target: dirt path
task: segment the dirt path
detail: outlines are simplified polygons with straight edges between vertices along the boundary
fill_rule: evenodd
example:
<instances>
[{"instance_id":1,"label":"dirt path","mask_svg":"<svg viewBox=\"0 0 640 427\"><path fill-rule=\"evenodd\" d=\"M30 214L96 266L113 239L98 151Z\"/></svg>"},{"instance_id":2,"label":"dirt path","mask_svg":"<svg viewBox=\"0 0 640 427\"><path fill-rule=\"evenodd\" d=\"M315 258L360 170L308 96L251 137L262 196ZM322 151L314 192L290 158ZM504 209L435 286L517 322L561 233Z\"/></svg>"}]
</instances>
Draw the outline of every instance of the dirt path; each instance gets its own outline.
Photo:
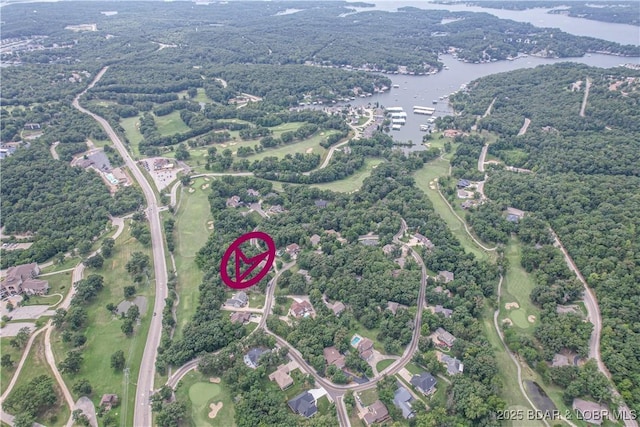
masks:
<instances>
[{"instance_id":1,"label":"dirt path","mask_svg":"<svg viewBox=\"0 0 640 427\"><path fill-rule=\"evenodd\" d=\"M50 151L52 156L55 160L59 160L59 156L56 150L56 148L59 143L60 142L54 142L50 147Z\"/></svg>"},{"instance_id":2,"label":"dirt path","mask_svg":"<svg viewBox=\"0 0 640 427\"><path fill-rule=\"evenodd\" d=\"M497 98L494 97L494 98L483 115L482 117L484 118L490 115L494 104Z\"/></svg>"},{"instance_id":3,"label":"dirt path","mask_svg":"<svg viewBox=\"0 0 640 427\"><path fill-rule=\"evenodd\" d=\"M522 126L517 135L520 136L525 134L531 122L532 121L528 118L526 118L525 117L523 126Z\"/></svg>"},{"instance_id":4,"label":"dirt path","mask_svg":"<svg viewBox=\"0 0 640 427\"><path fill-rule=\"evenodd\" d=\"M586 80L586 84L585 91L579 115L582 117L585 117L585 110L587 105L587 101L591 84L591 80L587 77Z\"/></svg>"}]
</instances>

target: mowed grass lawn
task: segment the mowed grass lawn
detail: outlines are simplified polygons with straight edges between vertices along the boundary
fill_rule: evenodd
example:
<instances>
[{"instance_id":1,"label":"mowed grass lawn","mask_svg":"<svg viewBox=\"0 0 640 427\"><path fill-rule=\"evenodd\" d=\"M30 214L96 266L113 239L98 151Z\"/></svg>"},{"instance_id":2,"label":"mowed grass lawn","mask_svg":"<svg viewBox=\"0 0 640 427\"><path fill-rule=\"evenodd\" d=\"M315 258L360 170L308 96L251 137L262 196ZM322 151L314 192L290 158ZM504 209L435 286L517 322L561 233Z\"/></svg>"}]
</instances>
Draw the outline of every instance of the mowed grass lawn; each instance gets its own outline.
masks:
<instances>
[{"instance_id":1,"label":"mowed grass lawn","mask_svg":"<svg viewBox=\"0 0 640 427\"><path fill-rule=\"evenodd\" d=\"M396 360L392 359L385 359L387 360L383 360L377 363L376 368L378 372L381 372L389 366Z\"/></svg>"},{"instance_id":2,"label":"mowed grass lawn","mask_svg":"<svg viewBox=\"0 0 640 427\"><path fill-rule=\"evenodd\" d=\"M116 393L121 399L122 404L116 409L123 425L132 425L135 393L135 386L153 307L153 300L155 293L155 283L152 276L148 282L137 286L137 294L147 298L147 311L141 313L141 324L136 326L132 338L127 338L121 330L122 320L105 309L108 303L118 304L124 300L124 287L134 283L124 267L131 258L131 254L137 251L148 254L152 263L151 252L130 235L130 223L127 219L124 231L117 240L112 257L105 260L104 266L100 269L85 269L84 278L93 273L103 275L105 285L94 301L86 306L88 316L86 322L87 327L84 333L88 339L82 348L84 359L80 372L74 375L63 374L64 379L70 389L75 382L85 377L93 387L92 400L97 406L103 393ZM125 388L123 372L116 371L111 368L111 355L118 350L124 350L126 365L130 370L130 384ZM62 342L60 331L53 331L52 344L57 363L65 359L67 352L71 349L69 345ZM153 274L153 265L148 270ZM80 397L74 393L74 398Z\"/></svg>"},{"instance_id":3,"label":"mowed grass lawn","mask_svg":"<svg viewBox=\"0 0 640 427\"><path fill-rule=\"evenodd\" d=\"M175 237L176 241L176 249L174 253L178 278L177 291L180 299L177 309L177 323L174 337L179 338L185 326L195 313L197 307L199 294L199 286L202 282L203 272L195 265L195 256L198 250L204 246L212 230L208 228L207 222L212 220L208 198L209 190L201 190L203 184L212 182L201 178L194 180L192 187L195 191L192 193L181 187L181 201L176 217Z\"/></svg>"},{"instance_id":4,"label":"mowed grass lawn","mask_svg":"<svg viewBox=\"0 0 640 427\"><path fill-rule=\"evenodd\" d=\"M25 305L52 305L61 302L61 297L54 294L59 294L65 297L71 287L72 275L72 271L66 271L42 277L42 280L46 280L49 284L50 288L47 296L31 296L27 304Z\"/></svg>"},{"instance_id":5,"label":"mowed grass lawn","mask_svg":"<svg viewBox=\"0 0 640 427\"><path fill-rule=\"evenodd\" d=\"M249 161L260 160L266 157L273 156L281 158L288 154L293 154L297 153L306 154L308 153L319 154L323 159L327 152L328 151L319 144L332 134L337 133L337 131L330 130L332 131L326 131L318 132L309 138L305 140L281 146L271 149L265 149L263 152L251 155L246 157Z\"/></svg>"},{"instance_id":6,"label":"mowed grass lawn","mask_svg":"<svg viewBox=\"0 0 640 427\"><path fill-rule=\"evenodd\" d=\"M182 133L191 129L185 124L180 115L180 111L174 111L166 115L160 116L154 116L154 117L158 132L163 136L173 135L177 133Z\"/></svg>"},{"instance_id":7,"label":"mowed grass lawn","mask_svg":"<svg viewBox=\"0 0 640 427\"><path fill-rule=\"evenodd\" d=\"M338 192L352 192L361 188L365 179L370 176L374 168L380 164L385 160L377 159L367 158L362 168L352 175L344 179L331 182L328 183L316 184L310 186L324 190L330 190Z\"/></svg>"},{"instance_id":8,"label":"mowed grass lawn","mask_svg":"<svg viewBox=\"0 0 640 427\"><path fill-rule=\"evenodd\" d=\"M0 339L0 347L2 355L8 354L13 362L13 367L9 368L4 368L0 369L0 394L4 393L9 383L16 371L17 366L21 358L23 353L23 349L17 349L10 345L11 337L4 337Z\"/></svg>"},{"instance_id":9,"label":"mowed grass lawn","mask_svg":"<svg viewBox=\"0 0 640 427\"><path fill-rule=\"evenodd\" d=\"M212 383L205 377L201 374L193 371L187 374L180 382L176 392L176 396L179 401L186 402L188 406L187 415L187 419L182 425L196 427L228 427L235 426L235 410L228 390L223 382L218 384ZM224 404L218 412L215 418L210 418L209 414L211 410L210 405L220 403Z\"/></svg>"},{"instance_id":10,"label":"mowed grass lawn","mask_svg":"<svg viewBox=\"0 0 640 427\"><path fill-rule=\"evenodd\" d=\"M500 319L510 318L517 329L522 333L532 334L535 325L539 318L539 314L540 310L531 302L530 295L535 285L533 277L524 270L521 265L522 248L520 243L517 239L512 237L509 241L505 248L505 255L509 262L506 276L503 283L501 300L500 305ZM512 308L508 310L505 308L505 304L514 302L518 303L519 309ZM536 322L530 323L527 318L531 315L536 316Z\"/></svg>"},{"instance_id":11,"label":"mowed grass lawn","mask_svg":"<svg viewBox=\"0 0 640 427\"><path fill-rule=\"evenodd\" d=\"M126 136L129 141L132 154L136 158L140 156L139 147L139 143L142 141L143 137L139 130L139 125L140 115L126 118L120 120L120 124L124 130Z\"/></svg>"},{"instance_id":12,"label":"mowed grass lawn","mask_svg":"<svg viewBox=\"0 0 640 427\"><path fill-rule=\"evenodd\" d=\"M13 394L17 388L28 383L37 376L46 375L52 378L57 399L56 405L35 421L48 426L64 426L70 415L70 410L66 404L64 397L60 388L56 381L50 368L46 361L45 353L44 338L45 332L42 332L35 340L11 394Z\"/></svg>"},{"instance_id":13,"label":"mowed grass lawn","mask_svg":"<svg viewBox=\"0 0 640 427\"><path fill-rule=\"evenodd\" d=\"M491 256L476 244L467 233L459 219L451 211L447 203L440 195L435 184L431 184L435 178L448 176L449 172L449 161L440 159L435 159L424 165L424 167L414 173L414 177L416 181L416 186L422 190L430 200L435 210L445 222L447 226L468 252L473 253L479 260L488 260Z\"/></svg>"}]
</instances>

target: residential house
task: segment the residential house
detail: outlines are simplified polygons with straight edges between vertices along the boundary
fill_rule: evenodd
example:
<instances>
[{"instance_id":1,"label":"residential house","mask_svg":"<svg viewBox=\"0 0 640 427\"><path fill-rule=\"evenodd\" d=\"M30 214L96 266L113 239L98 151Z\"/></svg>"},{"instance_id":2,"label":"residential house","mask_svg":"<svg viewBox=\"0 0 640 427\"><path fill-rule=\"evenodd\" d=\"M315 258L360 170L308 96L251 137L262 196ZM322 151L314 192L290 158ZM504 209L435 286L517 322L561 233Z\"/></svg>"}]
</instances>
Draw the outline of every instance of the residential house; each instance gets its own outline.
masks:
<instances>
[{"instance_id":1,"label":"residential house","mask_svg":"<svg viewBox=\"0 0 640 427\"><path fill-rule=\"evenodd\" d=\"M454 280L454 273L449 271L440 271L437 277L437 280L444 283L448 283Z\"/></svg>"},{"instance_id":2,"label":"residential house","mask_svg":"<svg viewBox=\"0 0 640 427\"><path fill-rule=\"evenodd\" d=\"M312 281L312 278L308 270L302 269L301 268L298 272L298 274L302 275L305 279L306 282L309 283Z\"/></svg>"},{"instance_id":3,"label":"residential house","mask_svg":"<svg viewBox=\"0 0 640 427\"><path fill-rule=\"evenodd\" d=\"M554 367L570 366L571 364L568 357L562 354L558 353L556 353L553 358L551 366Z\"/></svg>"},{"instance_id":4,"label":"residential house","mask_svg":"<svg viewBox=\"0 0 640 427\"><path fill-rule=\"evenodd\" d=\"M246 293L242 291L239 292L232 296L232 298L227 300L224 305L231 306L236 308L240 308L246 306L248 302L248 297Z\"/></svg>"},{"instance_id":5,"label":"residential house","mask_svg":"<svg viewBox=\"0 0 640 427\"><path fill-rule=\"evenodd\" d=\"M473 197L473 193L469 191L467 191L463 189L458 189L457 192L457 197L461 199L468 199Z\"/></svg>"},{"instance_id":6,"label":"residential house","mask_svg":"<svg viewBox=\"0 0 640 427\"><path fill-rule=\"evenodd\" d=\"M475 200L467 200L462 203L461 204L462 209L466 209L464 210L477 206L479 203L479 201Z\"/></svg>"},{"instance_id":7,"label":"residential house","mask_svg":"<svg viewBox=\"0 0 640 427\"><path fill-rule=\"evenodd\" d=\"M517 215L512 214L508 214L506 217L506 220L513 223L518 223L520 219Z\"/></svg>"},{"instance_id":8,"label":"residential house","mask_svg":"<svg viewBox=\"0 0 640 427\"><path fill-rule=\"evenodd\" d=\"M328 206L328 202L322 199L320 199L315 201L315 206L319 208L325 208Z\"/></svg>"},{"instance_id":9,"label":"residential house","mask_svg":"<svg viewBox=\"0 0 640 427\"><path fill-rule=\"evenodd\" d=\"M49 285L47 281L35 279L41 273L37 263L31 263L10 267L8 268L6 277L0 283L0 296L3 298L8 296L21 294L36 295L43 295L47 293L49 289Z\"/></svg>"},{"instance_id":10,"label":"residential house","mask_svg":"<svg viewBox=\"0 0 640 427\"><path fill-rule=\"evenodd\" d=\"M319 235L315 234L310 237L310 241L312 245L312 246L317 247L319 244L321 240L321 238Z\"/></svg>"},{"instance_id":11,"label":"residential house","mask_svg":"<svg viewBox=\"0 0 640 427\"><path fill-rule=\"evenodd\" d=\"M453 310L445 308L441 305L436 305L434 311L435 314L441 314L446 318L450 318L453 312Z\"/></svg>"},{"instance_id":12,"label":"residential house","mask_svg":"<svg viewBox=\"0 0 640 427\"><path fill-rule=\"evenodd\" d=\"M340 352L334 346L328 347L323 350L324 355L327 365L335 365L337 368L342 369L345 367L345 356L339 353Z\"/></svg>"},{"instance_id":13,"label":"residential house","mask_svg":"<svg viewBox=\"0 0 640 427\"><path fill-rule=\"evenodd\" d=\"M452 347L456 339L453 335L442 328L438 328L435 333L436 334L437 344L439 344L447 347L450 348Z\"/></svg>"},{"instance_id":14,"label":"residential house","mask_svg":"<svg viewBox=\"0 0 640 427\"><path fill-rule=\"evenodd\" d=\"M388 301L387 304L387 309L389 310L395 315L398 309L407 309L407 306L392 301Z\"/></svg>"},{"instance_id":15,"label":"residential house","mask_svg":"<svg viewBox=\"0 0 640 427\"><path fill-rule=\"evenodd\" d=\"M445 293L448 298L452 298L453 296L452 292L446 289L445 289L441 286L437 286L434 288L434 292L437 293Z\"/></svg>"},{"instance_id":16,"label":"residential house","mask_svg":"<svg viewBox=\"0 0 640 427\"><path fill-rule=\"evenodd\" d=\"M508 216L511 215L518 218L518 219L522 219L524 217L525 213L524 211L511 207L507 207L506 212Z\"/></svg>"},{"instance_id":17,"label":"residential house","mask_svg":"<svg viewBox=\"0 0 640 427\"><path fill-rule=\"evenodd\" d=\"M300 251L300 246L294 242L286 247L285 252L290 255L293 259L295 259Z\"/></svg>"},{"instance_id":18,"label":"residential house","mask_svg":"<svg viewBox=\"0 0 640 427\"><path fill-rule=\"evenodd\" d=\"M314 314L313 307L308 301L304 300L300 302L294 301L289 311L289 315L291 315L296 318L308 317Z\"/></svg>"},{"instance_id":19,"label":"residential house","mask_svg":"<svg viewBox=\"0 0 640 427\"><path fill-rule=\"evenodd\" d=\"M418 241L418 242L429 250L434 250L435 246L427 237L418 233L414 234L414 236Z\"/></svg>"},{"instance_id":20,"label":"residential house","mask_svg":"<svg viewBox=\"0 0 640 427\"><path fill-rule=\"evenodd\" d=\"M106 409L104 410L109 410L114 407L117 406L118 402L118 396L115 394L103 394L101 398L100 405L100 407L104 407Z\"/></svg>"},{"instance_id":21,"label":"residential house","mask_svg":"<svg viewBox=\"0 0 640 427\"><path fill-rule=\"evenodd\" d=\"M226 200L226 205L227 207L236 208L242 205L242 202L240 201L240 197L236 195L234 195Z\"/></svg>"},{"instance_id":22,"label":"residential house","mask_svg":"<svg viewBox=\"0 0 640 427\"><path fill-rule=\"evenodd\" d=\"M389 255L393 253L396 248L396 246L392 244L388 244L384 246L383 246L382 250L385 255Z\"/></svg>"},{"instance_id":23,"label":"residential house","mask_svg":"<svg viewBox=\"0 0 640 427\"><path fill-rule=\"evenodd\" d=\"M573 400L572 408L578 413L578 418L590 424L601 425L604 420L608 418L608 408L595 402L585 400L577 398Z\"/></svg>"},{"instance_id":24,"label":"residential house","mask_svg":"<svg viewBox=\"0 0 640 427\"><path fill-rule=\"evenodd\" d=\"M455 375L463 373L464 368L464 364L458 359L445 354L439 353L441 355L440 359L441 363L445 364L447 368L447 373L450 375Z\"/></svg>"},{"instance_id":25,"label":"residential house","mask_svg":"<svg viewBox=\"0 0 640 427\"><path fill-rule=\"evenodd\" d=\"M457 188L459 189L463 189L468 187L471 185L470 181L469 181L465 179L460 179L457 183Z\"/></svg>"},{"instance_id":26,"label":"residential house","mask_svg":"<svg viewBox=\"0 0 640 427\"><path fill-rule=\"evenodd\" d=\"M372 340L363 337L358 343L357 347L360 357L366 361L370 360L373 355L373 350L374 344Z\"/></svg>"},{"instance_id":27,"label":"residential house","mask_svg":"<svg viewBox=\"0 0 640 427\"><path fill-rule=\"evenodd\" d=\"M280 365L274 372L269 375L269 380L276 382L281 390L284 390L291 386L294 382L292 378L289 374L289 367L286 365Z\"/></svg>"},{"instance_id":28,"label":"residential house","mask_svg":"<svg viewBox=\"0 0 640 427\"><path fill-rule=\"evenodd\" d=\"M363 418L367 426L371 425L375 423L380 423L388 419L389 417L388 409L386 407L379 399L371 405L365 408L366 412Z\"/></svg>"},{"instance_id":29,"label":"residential house","mask_svg":"<svg viewBox=\"0 0 640 427\"><path fill-rule=\"evenodd\" d=\"M317 413L317 408L315 399L312 394L307 391L305 391L287 402L292 411L297 414L301 415L307 418L312 416Z\"/></svg>"},{"instance_id":30,"label":"residential house","mask_svg":"<svg viewBox=\"0 0 640 427\"><path fill-rule=\"evenodd\" d=\"M462 135L463 133L461 131L453 129L448 129L443 132L443 136L446 137L453 138L459 135Z\"/></svg>"},{"instance_id":31,"label":"residential house","mask_svg":"<svg viewBox=\"0 0 640 427\"><path fill-rule=\"evenodd\" d=\"M272 205L267 211L267 213L271 214L271 213L275 214L284 212L284 210L281 205Z\"/></svg>"},{"instance_id":32,"label":"residential house","mask_svg":"<svg viewBox=\"0 0 640 427\"><path fill-rule=\"evenodd\" d=\"M246 354L245 354L243 359L245 364L249 367L253 369L257 368L259 364L259 360L261 356L269 351L269 350L257 347L252 349Z\"/></svg>"},{"instance_id":33,"label":"residential house","mask_svg":"<svg viewBox=\"0 0 640 427\"><path fill-rule=\"evenodd\" d=\"M436 387L437 382L436 378L428 372L423 372L418 375L414 375L411 379L411 384L419 391L425 395L430 395L436 391L435 385Z\"/></svg>"},{"instance_id":34,"label":"residential house","mask_svg":"<svg viewBox=\"0 0 640 427\"><path fill-rule=\"evenodd\" d=\"M336 316L339 316L346 308L346 307L343 302L338 301L336 302L335 302L331 308L333 312Z\"/></svg>"},{"instance_id":35,"label":"residential house","mask_svg":"<svg viewBox=\"0 0 640 427\"><path fill-rule=\"evenodd\" d=\"M411 402L414 400L410 392L403 386L399 386L399 387L394 393L394 398L393 400L394 404L402 413L403 418L407 419L411 419L415 416L415 412L412 408Z\"/></svg>"},{"instance_id":36,"label":"residential house","mask_svg":"<svg viewBox=\"0 0 640 427\"><path fill-rule=\"evenodd\" d=\"M239 323L244 324L249 322L251 317L251 313L245 312L234 312L230 314L230 319L232 323Z\"/></svg>"},{"instance_id":37,"label":"residential house","mask_svg":"<svg viewBox=\"0 0 640 427\"><path fill-rule=\"evenodd\" d=\"M260 194L257 190L253 189L249 189L248 188L247 193L249 196L258 197L260 196Z\"/></svg>"},{"instance_id":38,"label":"residential house","mask_svg":"<svg viewBox=\"0 0 640 427\"><path fill-rule=\"evenodd\" d=\"M41 125L38 123L25 123L24 125L24 129L27 130L39 130L41 129Z\"/></svg>"}]
</instances>

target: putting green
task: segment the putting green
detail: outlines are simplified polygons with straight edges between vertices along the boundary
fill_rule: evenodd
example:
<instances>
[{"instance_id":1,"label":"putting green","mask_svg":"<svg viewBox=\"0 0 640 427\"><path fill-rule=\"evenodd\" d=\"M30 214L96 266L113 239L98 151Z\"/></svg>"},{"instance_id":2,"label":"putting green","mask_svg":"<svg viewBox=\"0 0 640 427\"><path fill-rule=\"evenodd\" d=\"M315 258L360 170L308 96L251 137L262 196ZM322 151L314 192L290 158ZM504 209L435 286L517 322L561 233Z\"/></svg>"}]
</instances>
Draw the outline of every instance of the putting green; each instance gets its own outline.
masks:
<instances>
[{"instance_id":1,"label":"putting green","mask_svg":"<svg viewBox=\"0 0 640 427\"><path fill-rule=\"evenodd\" d=\"M189 397L192 403L192 420L197 427L212 427L211 420L207 417L210 410L209 403L215 398L220 394L222 389L220 385L211 383L198 382L192 385L189 389ZM214 400L218 401L221 399L216 399Z\"/></svg>"},{"instance_id":2,"label":"putting green","mask_svg":"<svg viewBox=\"0 0 640 427\"><path fill-rule=\"evenodd\" d=\"M527 319L527 312L523 309L512 310L509 314L509 316L517 327L524 329L530 328L531 324Z\"/></svg>"}]
</instances>

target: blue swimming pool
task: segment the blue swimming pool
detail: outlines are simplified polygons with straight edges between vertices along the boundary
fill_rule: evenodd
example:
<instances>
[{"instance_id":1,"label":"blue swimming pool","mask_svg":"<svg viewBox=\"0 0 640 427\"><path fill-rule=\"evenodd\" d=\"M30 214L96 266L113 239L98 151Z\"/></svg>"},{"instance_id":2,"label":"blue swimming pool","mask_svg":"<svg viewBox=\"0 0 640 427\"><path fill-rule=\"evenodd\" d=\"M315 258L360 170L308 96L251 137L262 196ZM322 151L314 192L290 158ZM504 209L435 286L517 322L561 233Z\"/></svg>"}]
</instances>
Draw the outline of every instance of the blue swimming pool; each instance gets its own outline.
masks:
<instances>
[{"instance_id":1,"label":"blue swimming pool","mask_svg":"<svg viewBox=\"0 0 640 427\"><path fill-rule=\"evenodd\" d=\"M359 336L354 336L351 341L351 345L354 346L356 346L361 339L361 337Z\"/></svg>"}]
</instances>

